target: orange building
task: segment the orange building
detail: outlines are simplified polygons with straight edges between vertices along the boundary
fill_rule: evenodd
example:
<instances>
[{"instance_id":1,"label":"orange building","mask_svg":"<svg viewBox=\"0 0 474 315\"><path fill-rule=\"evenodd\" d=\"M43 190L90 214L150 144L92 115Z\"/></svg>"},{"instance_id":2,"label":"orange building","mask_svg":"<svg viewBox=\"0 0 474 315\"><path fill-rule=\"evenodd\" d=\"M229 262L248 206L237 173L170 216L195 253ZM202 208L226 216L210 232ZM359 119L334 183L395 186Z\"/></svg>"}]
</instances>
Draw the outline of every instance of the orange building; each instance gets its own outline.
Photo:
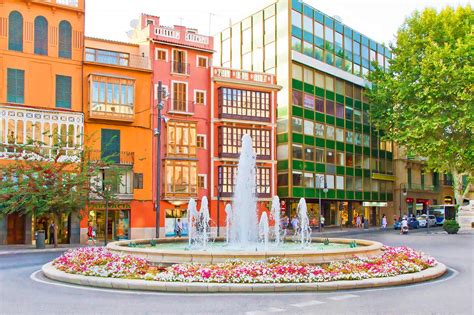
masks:
<instances>
[{"instance_id":1,"label":"orange building","mask_svg":"<svg viewBox=\"0 0 474 315\"><path fill-rule=\"evenodd\" d=\"M257 163L256 180L258 211L269 211L271 199L276 192L276 93L281 87L277 85L275 75L234 69L214 67L212 71L211 140L210 148L211 164L210 182L211 192L210 212L211 218L218 225L217 236L225 235L226 218L225 205L232 202L236 180L238 161L240 155L242 135L249 134L252 138Z\"/></svg>"},{"instance_id":2,"label":"orange building","mask_svg":"<svg viewBox=\"0 0 474 315\"><path fill-rule=\"evenodd\" d=\"M83 104L85 119L85 138L91 148L91 160L98 160L113 153L114 162L122 169L120 182L113 188L118 201L109 206L107 240L113 240L150 237L150 231L154 231L155 216L152 197L152 115L150 102L151 98L152 71L149 59L142 54L139 45L86 37L83 73ZM88 225L93 224L99 241L105 238L105 201L98 199L91 202L81 223L81 242L86 242ZM107 170L103 170L102 176L107 177Z\"/></svg>"},{"instance_id":3,"label":"orange building","mask_svg":"<svg viewBox=\"0 0 474 315\"><path fill-rule=\"evenodd\" d=\"M84 0L37 0L33 1L17 0L2 0L0 4L0 142L5 149L0 152L0 166L8 163L12 153L15 153L15 145L25 143L29 138L45 142L47 146L51 140L44 134L57 134L74 138L74 145L80 144L83 127L82 100L82 71L84 20ZM35 229L46 229L50 218L34 218L16 215L9 215L0 219L0 244L31 244ZM73 214L70 218L65 218L59 229L59 242L79 242L79 220Z\"/></svg>"}]
</instances>

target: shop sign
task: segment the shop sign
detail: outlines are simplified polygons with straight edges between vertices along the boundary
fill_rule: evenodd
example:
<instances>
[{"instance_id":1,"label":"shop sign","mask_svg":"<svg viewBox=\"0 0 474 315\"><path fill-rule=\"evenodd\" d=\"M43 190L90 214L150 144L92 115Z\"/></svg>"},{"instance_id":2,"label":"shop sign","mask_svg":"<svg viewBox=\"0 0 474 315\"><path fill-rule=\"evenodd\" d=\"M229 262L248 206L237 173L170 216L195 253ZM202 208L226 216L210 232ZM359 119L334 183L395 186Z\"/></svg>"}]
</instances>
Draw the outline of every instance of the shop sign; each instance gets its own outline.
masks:
<instances>
[{"instance_id":1,"label":"shop sign","mask_svg":"<svg viewBox=\"0 0 474 315\"><path fill-rule=\"evenodd\" d=\"M366 207L386 207L388 206L387 202L363 202L363 206Z\"/></svg>"},{"instance_id":2,"label":"shop sign","mask_svg":"<svg viewBox=\"0 0 474 315\"><path fill-rule=\"evenodd\" d=\"M130 208L131 208L129 203L112 203L108 205L109 210L130 210ZM88 209L92 211L95 210L95 211L100 210L105 210L105 201L104 203L100 202L102 203L92 203L88 205Z\"/></svg>"}]
</instances>

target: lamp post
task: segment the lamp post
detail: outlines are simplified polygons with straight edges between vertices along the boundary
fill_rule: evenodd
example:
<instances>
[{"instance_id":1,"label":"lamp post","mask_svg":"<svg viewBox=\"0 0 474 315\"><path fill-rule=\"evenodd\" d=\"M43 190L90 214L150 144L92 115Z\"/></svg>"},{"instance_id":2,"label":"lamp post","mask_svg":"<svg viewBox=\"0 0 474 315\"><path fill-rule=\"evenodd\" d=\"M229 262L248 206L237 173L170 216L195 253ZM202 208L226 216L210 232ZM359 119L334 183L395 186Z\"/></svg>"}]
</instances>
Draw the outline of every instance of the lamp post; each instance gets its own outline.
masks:
<instances>
[{"instance_id":1,"label":"lamp post","mask_svg":"<svg viewBox=\"0 0 474 315\"><path fill-rule=\"evenodd\" d=\"M106 246L108 241L107 239L108 233L108 216L109 202L109 198L110 186L105 184L106 172L107 168L109 167L102 167L102 195L104 200L105 198L105 223L104 242L104 246Z\"/></svg>"},{"instance_id":2,"label":"lamp post","mask_svg":"<svg viewBox=\"0 0 474 315\"><path fill-rule=\"evenodd\" d=\"M154 133L157 139L157 159L156 196L156 229L155 233L156 238L159 238L160 230L159 232L160 226L160 206L161 184L161 121L162 117L161 115L161 111L164 107L162 99L162 82L160 81L158 82L157 101L157 107L158 111L157 116L157 127Z\"/></svg>"},{"instance_id":3,"label":"lamp post","mask_svg":"<svg viewBox=\"0 0 474 315\"><path fill-rule=\"evenodd\" d=\"M402 193L404 197L405 196L407 195L407 191L406 188L403 183L400 183L400 195L399 212L399 218L403 217L402 216ZM403 189L402 187L403 185Z\"/></svg>"},{"instance_id":4,"label":"lamp post","mask_svg":"<svg viewBox=\"0 0 474 315\"><path fill-rule=\"evenodd\" d=\"M321 231L321 210L322 212L321 203L321 177L319 176L317 176L317 185L319 189L319 225L318 229L320 233ZM324 186L323 190L326 194L328 192L327 185L326 181L324 179Z\"/></svg>"}]
</instances>

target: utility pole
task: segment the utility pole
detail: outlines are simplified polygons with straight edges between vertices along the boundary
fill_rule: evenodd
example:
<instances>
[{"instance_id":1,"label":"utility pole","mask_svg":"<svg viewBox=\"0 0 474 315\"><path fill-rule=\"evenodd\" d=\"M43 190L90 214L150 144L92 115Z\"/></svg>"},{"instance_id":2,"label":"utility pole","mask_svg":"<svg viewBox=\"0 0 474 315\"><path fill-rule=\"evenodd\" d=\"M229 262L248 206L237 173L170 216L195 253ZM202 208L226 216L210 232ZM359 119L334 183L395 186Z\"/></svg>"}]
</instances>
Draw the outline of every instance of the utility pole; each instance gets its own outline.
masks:
<instances>
[{"instance_id":1,"label":"utility pole","mask_svg":"<svg viewBox=\"0 0 474 315\"><path fill-rule=\"evenodd\" d=\"M162 83L160 80L158 83L157 111L158 109L157 120L157 127L155 130L155 135L157 139L157 160L156 183L156 223L155 221L156 227L156 238L159 238L160 231L160 207L161 185L161 118L162 120L161 113L162 108L163 110L162 91Z\"/></svg>"}]
</instances>

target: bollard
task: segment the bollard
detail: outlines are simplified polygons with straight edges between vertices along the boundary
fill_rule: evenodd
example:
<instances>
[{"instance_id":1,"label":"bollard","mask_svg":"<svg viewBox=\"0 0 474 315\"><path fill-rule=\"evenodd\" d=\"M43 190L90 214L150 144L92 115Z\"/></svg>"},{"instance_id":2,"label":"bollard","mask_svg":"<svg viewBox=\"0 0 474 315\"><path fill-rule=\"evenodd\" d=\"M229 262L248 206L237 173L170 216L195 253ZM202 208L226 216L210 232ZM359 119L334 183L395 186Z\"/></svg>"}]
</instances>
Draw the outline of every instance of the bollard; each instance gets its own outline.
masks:
<instances>
[{"instance_id":1,"label":"bollard","mask_svg":"<svg viewBox=\"0 0 474 315\"><path fill-rule=\"evenodd\" d=\"M36 249L44 249L45 247L45 231L43 230L38 230L35 234L36 245Z\"/></svg>"}]
</instances>

